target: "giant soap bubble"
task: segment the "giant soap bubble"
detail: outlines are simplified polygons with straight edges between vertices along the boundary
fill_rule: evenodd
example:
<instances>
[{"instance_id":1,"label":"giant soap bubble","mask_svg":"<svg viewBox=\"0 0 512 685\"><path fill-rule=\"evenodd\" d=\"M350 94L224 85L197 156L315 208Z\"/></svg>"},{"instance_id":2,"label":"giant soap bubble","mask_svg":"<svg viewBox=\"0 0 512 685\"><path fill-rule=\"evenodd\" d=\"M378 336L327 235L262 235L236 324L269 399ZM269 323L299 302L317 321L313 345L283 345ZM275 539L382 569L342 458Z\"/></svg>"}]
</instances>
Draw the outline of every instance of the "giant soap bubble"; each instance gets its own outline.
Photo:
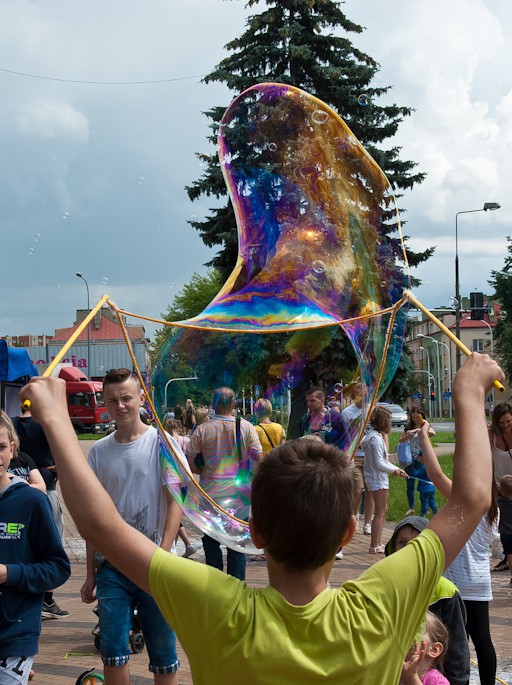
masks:
<instances>
[{"instance_id":1,"label":"giant soap bubble","mask_svg":"<svg viewBox=\"0 0 512 685\"><path fill-rule=\"evenodd\" d=\"M341 344L340 332L353 348L366 407L370 409L392 379L402 352L406 316L402 294L410 282L394 196L386 176L335 112L319 99L289 85L268 83L255 85L237 97L226 111L219 127L219 158L236 216L239 241L236 267L216 297L197 317L169 324L173 329L169 343L160 350L153 379L156 406L167 404L164 389L170 376L181 369L211 375L211 387L234 384L240 397L244 377L264 372L265 378L259 382L260 392L278 403L303 387L310 365L319 363L325 350ZM233 479L232 492L221 505L208 497L180 462L179 447L162 437L162 461L165 473L179 475L182 484L179 499L185 513L207 534L237 550L248 551L252 548L245 519L250 493ZM352 425L341 446L353 453L364 428L366 412L362 412L363 420ZM330 368L332 383L351 373L346 369Z\"/></svg>"}]
</instances>

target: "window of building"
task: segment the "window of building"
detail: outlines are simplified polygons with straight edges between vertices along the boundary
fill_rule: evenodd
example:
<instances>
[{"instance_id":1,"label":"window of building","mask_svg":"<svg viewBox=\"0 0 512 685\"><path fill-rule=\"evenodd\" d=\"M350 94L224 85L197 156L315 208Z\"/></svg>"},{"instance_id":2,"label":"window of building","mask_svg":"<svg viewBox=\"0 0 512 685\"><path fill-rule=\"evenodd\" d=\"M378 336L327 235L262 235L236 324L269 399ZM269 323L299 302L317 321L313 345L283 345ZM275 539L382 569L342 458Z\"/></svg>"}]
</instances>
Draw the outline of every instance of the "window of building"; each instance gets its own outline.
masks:
<instances>
[{"instance_id":1,"label":"window of building","mask_svg":"<svg viewBox=\"0 0 512 685\"><path fill-rule=\"evenodd\" d=\"M484 346L485 342L484 339L473 339L473 352L477 352L480 353L484 352Z\"/></svg>"}]
</instances>

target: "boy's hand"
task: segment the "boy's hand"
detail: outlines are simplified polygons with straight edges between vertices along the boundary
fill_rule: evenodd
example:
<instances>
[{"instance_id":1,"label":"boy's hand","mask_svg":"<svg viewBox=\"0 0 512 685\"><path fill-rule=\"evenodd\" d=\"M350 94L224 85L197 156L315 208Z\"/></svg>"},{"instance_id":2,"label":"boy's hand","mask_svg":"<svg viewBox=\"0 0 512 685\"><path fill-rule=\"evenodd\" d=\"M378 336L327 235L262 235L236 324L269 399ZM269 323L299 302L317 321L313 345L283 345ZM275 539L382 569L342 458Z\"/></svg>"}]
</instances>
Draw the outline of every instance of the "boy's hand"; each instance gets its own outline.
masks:
<instances>
[{"instance_id":1,"label":"boy's hand","mask_svg":"<svg viewBox=\"0 0 512 685\"><path fill-rule=\"evenodd\" d=\"M430 425L427 420L423 420L421 426L418 430L418 435L420 438L423 437L429 437Z\"/></svg>"},{"instance_id":2,"label":"boy's hand","mask_svg":"<svg viewBox=\"0 0 512 685\"><path fill-rule=\"evenodd\" d=\"M88 575L80 591L81 597L82 602L88 604L92 603L96 598L94 591L96 584L95 577L91 579Z\"/></svg>"},{"instance_id":3,"label":"boy's hand","mask_svg":"<svg viewBox=\"0 0 512 685\"><path fill-rule=\"evenodd\" d=\"M4 564L0 564L0 584L4 584L7 580L8 575L7 572L7 568Z\"/></svg>"},{"instance_id":4,"label":"boy's hand","mask_svg":"<svg viewBox=\"0 0 512 685\"><path fill-rule=\"evenodd\" d=\"M486 354L475 353L470 355L456 374L452 386L454 398L458 397L462 398L466 393L475 393L484 394L493 387L493 383L496 379L501 382L505 382L505 377L504 373L497 363Z\"/></svg>"},{"instance_id":5,"label":"boy's hand","mask_svg":"<svg viewBox=\"0 0 512 685\"><path fill-rule=\"evenodd\" d=\"M55 421L60 421L64 420L69 421L69 414L67 409L66 392L66 383L61 379L50 377L33 377L20 391L19 396L22 403L28 399L31 404L30 409L32 417L39 423L43 425Z\"/></svg>"}]
</instances>

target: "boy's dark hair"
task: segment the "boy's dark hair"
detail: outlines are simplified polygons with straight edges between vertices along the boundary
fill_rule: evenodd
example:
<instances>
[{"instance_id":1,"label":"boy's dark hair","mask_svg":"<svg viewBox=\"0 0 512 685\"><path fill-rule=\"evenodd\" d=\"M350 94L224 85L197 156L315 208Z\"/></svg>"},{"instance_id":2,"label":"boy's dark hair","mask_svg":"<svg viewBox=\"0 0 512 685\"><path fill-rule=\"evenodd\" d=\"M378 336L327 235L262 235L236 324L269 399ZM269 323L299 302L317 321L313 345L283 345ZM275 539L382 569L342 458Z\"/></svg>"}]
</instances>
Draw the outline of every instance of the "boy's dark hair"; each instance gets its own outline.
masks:
<instances>
[{"instance_id":1,"label":"boy's dark hair","mask_svg":"<svg viewBox=\"0 0 512 685\"><path fill-rule=\"evenodd\" d=\"M507 499L512 499L512 475L505 475L500 479L499 484L499 491L501 495Z\"/></svg>"},{"instance_id":2,"label":"boy's dark hair","mask_svg":"<svg viewBox=\"0 0 512 685\"><path fill-rule=\"evenodd\" d=\"M118 368L116 369L112 369L107 372L103 380L103 387L109 385L122 383L129 379L129 378L133 378L140 387L140 384L137 376L133 372L126 368Z\"/></svg>"},{"instance_id":3,"label":"boy's dark hair","mask_svg":"<svg viewBox=\"0 0 512 685\"><path fill-rule=\"evenodd\" d=\"M391 419L392 415L391 410L383 406L377 405L373 410L370 419L370 424L376 431L380 432L389 433L392 427L392 421Z\"/></svg>"},{"instance_id":4,"label":"boy's dark hair","mask_svg":"<svg viewBox=\"0 0 512 685\"><path fill-rule=\"evenodd\" d=\"M334 558L354 510L355 479L354 472L346 455L334 446L307 440L295 440L283 444L273 450L258 464L253 481L251 498L252 516L256 527L263 539L267 550L274 560L283 564L290 570L316 569Z\"/></svg>"},{"instance_id":5,"label":"boy's dark hair","mask_svg":"<svg viewBox=\"0 0 512 685\"><path fill-rule=\"evenodd\" d=\"M325 402L325 393L322 388L321 388L317 386L313 386L313 387L308 388L305 393L306 397L311 395L314 394L321 396Z\"/></svg>"}]
</instances>

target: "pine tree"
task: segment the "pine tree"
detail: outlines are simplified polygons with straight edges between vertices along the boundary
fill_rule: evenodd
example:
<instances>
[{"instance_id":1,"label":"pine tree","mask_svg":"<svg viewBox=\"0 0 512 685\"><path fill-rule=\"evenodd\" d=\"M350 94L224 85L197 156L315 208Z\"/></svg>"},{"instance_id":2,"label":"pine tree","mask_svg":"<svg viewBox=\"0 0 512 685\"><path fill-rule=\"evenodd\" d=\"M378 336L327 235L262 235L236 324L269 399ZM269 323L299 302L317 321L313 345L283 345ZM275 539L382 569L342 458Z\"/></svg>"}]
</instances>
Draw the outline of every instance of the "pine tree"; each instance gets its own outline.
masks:
<instances>
[{"instance_id":1,"label":"pine tree","mask_svg":"<svg viewBox=\"0 0 512 685\"><path fill-rule=\"evenodd\" d=\"M403 118L411 114L411 108L393 104L383 106L378 104L378 99L389 91L390 87L372 85L380 67L373 58L355 48L346 35L362 33L363 27L350 21L340 9L341 3L331 0L267 0L267 10L248 18L246 32L226 45L230 54L203 80L223 82L236 94L257 83L269 81L286 83L303 89L316 96L335 109L383 170L397 191L411 188L424 179L425 174L417 171L415 162L400 160L400 147L385 149L378 146L395 134ZM229 201L215 210L202 221L190 221L191 225L198 230L205 244L211 247L220 245L221 249L210 262L226 279L235 264L237 253L237 232L233 210ZM206 168L202 177L186 189L192 201L205 194L219 199L227 194L217 154L197 153ZM226 107L215 107L205 113L211 121L209 141L216 145L218 126ZM415 266L431 256L433 248L417 254L407 249L410 266ZM257 0L247 0L247 8L257 5Z\"/></svg>"}]
</instances>

